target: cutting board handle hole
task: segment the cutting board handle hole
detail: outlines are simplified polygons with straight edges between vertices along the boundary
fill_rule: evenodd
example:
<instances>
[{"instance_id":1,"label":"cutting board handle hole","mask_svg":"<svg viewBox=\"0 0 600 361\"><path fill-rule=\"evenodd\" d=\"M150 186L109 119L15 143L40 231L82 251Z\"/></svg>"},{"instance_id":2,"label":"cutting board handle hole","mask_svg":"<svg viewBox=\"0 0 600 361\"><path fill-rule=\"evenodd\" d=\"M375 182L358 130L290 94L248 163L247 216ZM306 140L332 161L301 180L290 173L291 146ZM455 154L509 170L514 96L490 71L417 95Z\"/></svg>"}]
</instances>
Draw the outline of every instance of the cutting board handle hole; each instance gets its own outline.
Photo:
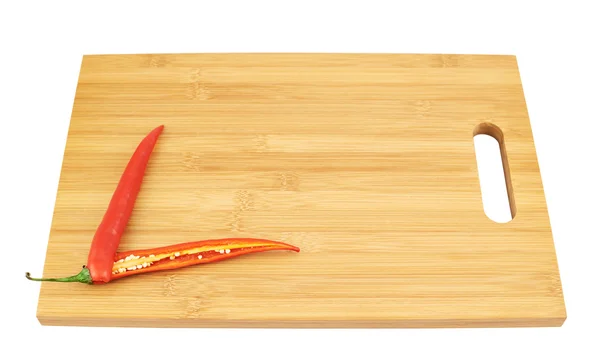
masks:
<instances>
[{"instance_id":1,"label":"cutting board handle hole","mask_svg":"<svg viewBox=\"0 0 600 361\"><path fill-rule=\"evenodd\" d=\"M514 219L516 212L515 204L503 132L495 124L487 123L482 123L475 127L473 134L473 138L484 212L489 219L498 223L506 223Z\"/></svg>"}]
</instances>

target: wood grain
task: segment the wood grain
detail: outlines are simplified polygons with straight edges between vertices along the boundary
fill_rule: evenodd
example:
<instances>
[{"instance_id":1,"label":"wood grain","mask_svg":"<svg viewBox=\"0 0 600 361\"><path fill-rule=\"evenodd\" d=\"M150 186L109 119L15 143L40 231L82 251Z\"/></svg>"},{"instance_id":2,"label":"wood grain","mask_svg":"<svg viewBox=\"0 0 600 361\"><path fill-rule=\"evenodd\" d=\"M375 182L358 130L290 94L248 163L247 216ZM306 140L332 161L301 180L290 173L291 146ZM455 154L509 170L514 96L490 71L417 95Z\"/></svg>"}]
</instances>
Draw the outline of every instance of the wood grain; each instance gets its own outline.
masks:
<instances>
[{"instance_id":1,"label":"wood grain","mask_svg":"<svg viewBox=\"0 0 600 361\"><path fill-rule=\"evenodd\" d=\"M48 283L42 285L37 316L43 325L150 327L464 327L561 326L566 317L560 278L534 144L515 56L411 54L138 54L84 56L66 146L44 270L44 277L71 275L85 262L91 239L125 165L140 139L152 128L163 123L166 127L153 153L131 221L121 243L120 250L163 246L179 242L222 237L258 237L288 242L301 247L301 253L273 252L244 256L225 262L133 277L102 286ZM510 223L494 224L483 212L472 136L483 131L502 140L514 218Z\"/></svg>"}]
</instances>

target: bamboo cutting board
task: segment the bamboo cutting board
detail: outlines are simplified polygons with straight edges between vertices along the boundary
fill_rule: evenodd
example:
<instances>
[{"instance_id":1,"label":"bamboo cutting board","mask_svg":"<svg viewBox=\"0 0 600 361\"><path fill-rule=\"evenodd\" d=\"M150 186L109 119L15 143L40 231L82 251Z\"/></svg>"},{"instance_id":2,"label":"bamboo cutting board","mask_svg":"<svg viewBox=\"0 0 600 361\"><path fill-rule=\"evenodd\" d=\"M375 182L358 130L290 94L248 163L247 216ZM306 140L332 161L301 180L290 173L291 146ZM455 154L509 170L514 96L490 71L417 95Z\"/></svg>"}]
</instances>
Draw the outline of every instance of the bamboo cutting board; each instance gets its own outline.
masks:
<instances>
[{"instance_id":1,"label":"bamboo cutting board","mask_svg":"<svg viewBox=\"0 0 600 361\"><path fill-rule=\"evenodd\" d=\"M140 140L155 126L166 125L150 161L135 209L119 250L139 249L205 239L237 237L268 238L300 246L300 253L278 251L248 255L217 263L131 277L101 286L58 283L42 283L37 316L43 325L170 327L450 327L561 326L566 317L560 278L534 143L515 57L474 55L308 54L147 54L84 56L81 67L49 239L44 277L57 277L77 273L86 260L90 243L127 161ZM472 136L483 132L499 139L504 157L513 221L495 224L484 213Z\"/></svg>"}]
</instances>

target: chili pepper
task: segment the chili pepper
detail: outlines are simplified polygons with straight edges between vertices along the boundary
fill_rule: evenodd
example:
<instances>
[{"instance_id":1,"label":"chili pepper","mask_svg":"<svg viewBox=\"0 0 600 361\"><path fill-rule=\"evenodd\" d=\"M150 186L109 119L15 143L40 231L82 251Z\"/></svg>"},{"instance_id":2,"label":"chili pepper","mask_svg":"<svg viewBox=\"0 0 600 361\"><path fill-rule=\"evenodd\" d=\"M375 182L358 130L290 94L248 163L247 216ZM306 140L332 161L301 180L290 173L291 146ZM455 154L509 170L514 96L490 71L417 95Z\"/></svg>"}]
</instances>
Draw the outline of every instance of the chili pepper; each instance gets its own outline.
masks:
<instances>
[{"instance_id":1,"label":"chili pepper","mask_svg":"<svg viewBox=\"0 0 600 361\"><path fill-rule=\"evenodd\" d=\"M299 252L299 248L285 243L263 239L247 238L226 238L222 239L182 243L170 246L141 250L121 252L116 254L112 272L112 280L132 275L149 272L176 269L193 265L216 262L246 254L277 250L289 250Z\"/></svg>"},{"instance_id":2,"label":"chili pepper","mask_svg":"<svg viewBox=\"0 0 600 361\"><path fill-rule=\"evenodd\" d=\"M157 271L172 270L194 265L216 262L246 254L277 250L287 250L299 252L299 248L282 242L253 238L227 238L221 239L182 243L163 247L120 252L115 254L111 263L111 276L110 281L133 275ZM106 282L98 282L87 275L80 276L81 275L63 278L49 278L35 279L27 276L30 280L62 282L79 282L93 284Z\"/></svg>"},{"instance_id":3,"label":"chili pepper","mask_svg":"<svg viewBox=\"0 0 600 361\"><path fill-rule=\"evenodd\" d=\"M93 238L88 258L87 266L94 281L108 282L111 277L112 263L114 255L118 248L122 236L133 210L136 199L140 190L143 178L150 156L159 137L165 127L161 125L150 132L139 144L127 165L109 204L108 208Z\"/></svg>"},{"instance_id":4,"label":"chili pepper","mask_svg":"<svg viewBox=\"0 0 600 361\"><path fill-rule=\"evenodd\" d=\"M102 220L93 237L88 257L87 266L77 275L65 278L72 281L105 283L110 281L112 273L113 259L119 245L121 237L132 213L136 199L140 190L143 178L150 156L159 137L165 126L160 125L147 134L138 145L125 168L110 201Z\"/></svg>"},{"instance_id":5,"label":"chili pepper","mask_svg":"<svg viewBox=\"0 0 600 361\"><path fill-rule=\"evenodd\" d=\"M176 245L117 253L120 240L133 210L135 201L140 190L143 176L151 153L164 127L161 125L149 133L138 146L131 158L123 174L113 195L108 208L94 236L88 258L88 262L77 275L60 278L32 278L28 272L26 276L29 280L40 281L63 282L78 282L90 284L102 284L131 275L156 271L176 269L198 264L215 262L247 254L276 250L289 250L299 252L299 248L285 243L257 238L230 238L182 243Z\"/></svg>"}]
</instances>

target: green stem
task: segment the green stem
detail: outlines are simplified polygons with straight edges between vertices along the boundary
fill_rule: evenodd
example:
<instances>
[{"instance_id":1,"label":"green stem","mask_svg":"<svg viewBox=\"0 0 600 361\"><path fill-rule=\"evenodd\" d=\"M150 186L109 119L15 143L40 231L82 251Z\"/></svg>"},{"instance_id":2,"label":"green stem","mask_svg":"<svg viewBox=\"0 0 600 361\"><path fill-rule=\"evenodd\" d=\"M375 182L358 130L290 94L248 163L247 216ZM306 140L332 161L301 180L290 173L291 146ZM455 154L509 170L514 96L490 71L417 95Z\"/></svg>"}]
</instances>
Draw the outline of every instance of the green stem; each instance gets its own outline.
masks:
<instances>
[{"instance_id":1,"label":"green stem","mask_svg":"<svg viewBox=\"0 0 600 361\"><path fill-rule=\"evenodd\" d=\"M83 268L79 274L72 276L60 278L32 278L29 272L26 273L26 278L30 280L37 281L61 282L79 282L89 284L93 284L93 282L89 269L83 265Z\"/></svg>"}]
</instances>

